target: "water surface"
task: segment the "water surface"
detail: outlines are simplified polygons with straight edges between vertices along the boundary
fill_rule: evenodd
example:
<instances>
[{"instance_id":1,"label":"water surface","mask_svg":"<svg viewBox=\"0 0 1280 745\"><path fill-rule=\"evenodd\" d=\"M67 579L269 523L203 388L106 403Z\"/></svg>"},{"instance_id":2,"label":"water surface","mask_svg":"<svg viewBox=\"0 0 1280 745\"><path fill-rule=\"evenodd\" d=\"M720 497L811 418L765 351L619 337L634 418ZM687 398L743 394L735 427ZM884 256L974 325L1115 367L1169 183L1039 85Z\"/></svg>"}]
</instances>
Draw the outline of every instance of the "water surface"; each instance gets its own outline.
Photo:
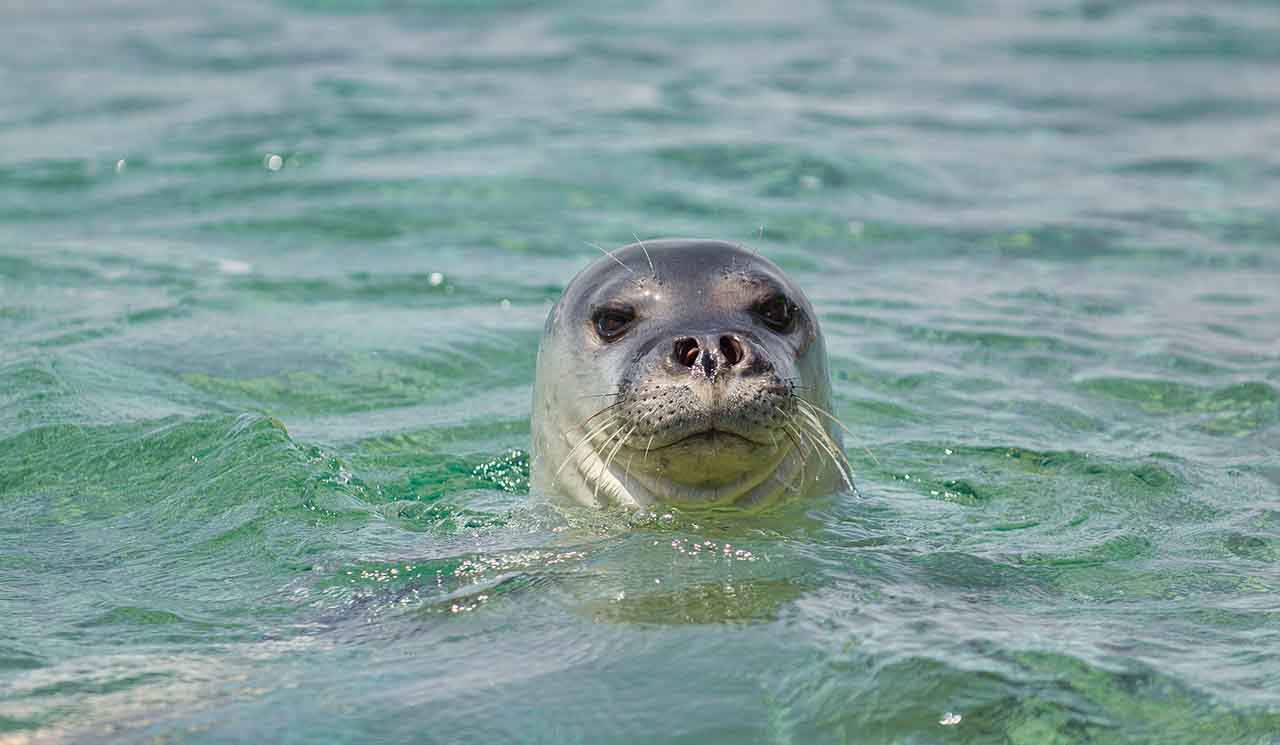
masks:
<instances>
[{"instance_id":1,"label":"water surface","mask_svg":"<svg viewBox=\"0 0 1280 745\"><path fill-rule=\"evenodd\" d=\"M294 0L274 3L16 2L0 11L0 743L115 742L1268 743L1280 733L1280 33L1280 5L1262 0L1224 4L1103 1L574 3ZM819 308L861 497L842 495L768 516L618 515L559 511L528 491L528 407L537 340L546 312L575 270L634 235L742 239L785 267Z\"/></svg>"}]
</instances>

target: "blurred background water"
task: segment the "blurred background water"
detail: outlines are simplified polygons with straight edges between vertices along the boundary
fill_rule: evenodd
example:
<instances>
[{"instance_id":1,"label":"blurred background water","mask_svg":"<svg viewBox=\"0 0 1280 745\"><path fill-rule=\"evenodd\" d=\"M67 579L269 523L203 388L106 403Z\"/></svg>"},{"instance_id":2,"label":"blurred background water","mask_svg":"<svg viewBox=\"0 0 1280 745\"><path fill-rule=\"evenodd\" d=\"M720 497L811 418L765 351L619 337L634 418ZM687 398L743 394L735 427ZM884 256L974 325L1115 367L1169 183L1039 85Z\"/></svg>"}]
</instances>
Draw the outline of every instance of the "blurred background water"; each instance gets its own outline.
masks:
<instances>
[{"instance_id":1,"label":"blurred background water","mask_svg":"<svg viewBox=\"0 0 1280 745\"><path fill-rule=\"evenodd\" d=\"M1280 743L1280 5L1271 0L1217 3L1104 0L639 3L500 0L299 0L207 3L7 1L0 23L0 743L91 742ZM546 311L575 270L634 235L718 237L757 245L804 286L820 311L862 497L838 496L774 516L596 515L556 510L527 490L528 407L537 339Z\"/></svg>"}]
</instances>

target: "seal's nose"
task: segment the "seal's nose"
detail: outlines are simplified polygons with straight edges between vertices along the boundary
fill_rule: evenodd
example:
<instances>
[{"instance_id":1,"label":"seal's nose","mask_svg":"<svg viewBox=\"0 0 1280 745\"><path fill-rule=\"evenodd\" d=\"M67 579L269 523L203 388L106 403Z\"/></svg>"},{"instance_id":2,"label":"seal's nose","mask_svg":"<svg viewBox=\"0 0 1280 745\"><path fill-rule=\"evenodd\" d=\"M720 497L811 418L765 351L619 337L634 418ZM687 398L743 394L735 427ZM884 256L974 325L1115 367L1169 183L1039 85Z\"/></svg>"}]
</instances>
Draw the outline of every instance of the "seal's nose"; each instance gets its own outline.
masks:
<instances>
[{"instance_id":1,"label":"seal's nose","mask_svg":"<svg viewBox=\"0 0 1280 745\"><path fill-rule=\"evenodd\" d=\"M683 367L691 368L697 361L701 350L697 341L690 337L686 337L677 340L674 345L673 358L677 365Z\"/></svg>"},{"instance_id":2,"label":"seal's nose","mask_svg":"<svg viewBox=\"0 0 1280 745\"><path fill-rule=\"evenodd\" d=\"M707 378L714 378L719 369L731 368L740 364L746 357L746 352L742 343L738 338L731 335L722 335L718 339L713 337L701 339L686 336L675 341L672 358L677 368L692 368L699 366Z\"/></svg>"}]
</instances>

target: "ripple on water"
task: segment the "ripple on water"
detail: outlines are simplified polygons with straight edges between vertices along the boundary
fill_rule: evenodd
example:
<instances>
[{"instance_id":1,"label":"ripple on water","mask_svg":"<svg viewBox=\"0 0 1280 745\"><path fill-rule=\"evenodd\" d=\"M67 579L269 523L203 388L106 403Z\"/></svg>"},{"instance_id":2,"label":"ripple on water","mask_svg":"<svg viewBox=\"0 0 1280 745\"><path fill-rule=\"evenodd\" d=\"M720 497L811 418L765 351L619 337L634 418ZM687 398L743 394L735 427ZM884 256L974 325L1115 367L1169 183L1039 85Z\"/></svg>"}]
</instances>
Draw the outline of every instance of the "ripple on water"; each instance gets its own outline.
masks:
<instances>
[{"instance_id":1,"label":"ripple on water","mask_svg":"<svg viewBox=\"0 0 1280 745\"><path fill-rule=\"evenodd\" d=\"M1088 395L1103 397L1128 404L1148 414L1167 416L1181 416L1197 430L1213 435L1238 437L1260 432L1280 420L1280 396L1272 386L1262 382L1248 382L1215 388L1208 388L1159 379L1094 378L1082 381L1076 385Z\"/></svg>"},{"instance_id":2,"label":"ripple on water","mask_svg":"<svg viewBox=\"0 0 1280 745\"><path fill-rule=\"evenodd\" d=\"M1266 2L1188 6L1103 0L986 4L943 2L665 4L304 0L230 7L137 0L128 6L25 5L0 28L0 297L0 732L0 739L215 742L276 740L283 722L298 741L670 742L1268 742L1280 728L1276 565L1280 558L1280 380L1275 137L1276 15ZM754 515L671 510L630 516L555 507L528 491L528 408L535 350L549 304L597 250L653 235L718 236L757 248L804 285L820 315L859 492Z\"/></svg>"},{"instance_id":3,"label":"ripple on water","mask_svg":"<svg viewBox=\"0 0 1280 745\"><path fill-rule=\"evenodd\" d=\"M868 191L893 195L914 196L923 190L907 179L911 172L900 164L882 163L871 159L831 161L813 154L797 152L783 146L706 144L702 145L663 148L656 153L657 158L686 169L693 174L716 181L752 186L764 197L795 197L807 191L842 190Z\"/></svg>"}]
</instances>

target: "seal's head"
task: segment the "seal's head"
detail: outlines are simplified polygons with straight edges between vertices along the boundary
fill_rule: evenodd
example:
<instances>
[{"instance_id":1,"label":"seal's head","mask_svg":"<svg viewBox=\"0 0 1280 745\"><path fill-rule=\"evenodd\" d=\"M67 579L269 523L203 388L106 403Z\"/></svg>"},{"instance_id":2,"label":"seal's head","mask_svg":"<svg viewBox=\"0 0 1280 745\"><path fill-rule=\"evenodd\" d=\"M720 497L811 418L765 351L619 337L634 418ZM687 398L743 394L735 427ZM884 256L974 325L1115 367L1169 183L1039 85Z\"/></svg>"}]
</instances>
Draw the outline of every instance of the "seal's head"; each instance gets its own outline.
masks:
<instances>
[{"instance_id":1,"label":"seal's head","mask_svg":"<svg viewBox=\"0 0 1280 745\"><path fill-rule=\"evenodd\" d=\"M572 280L548 318L539 350L534 396L532 486L538 490L567 494L587 505L645 506L656 503L761 504L785 495L829 492L848 478L838 432L828 418L830 388L823 340L814 311L803 293L771 261L731 243L700 240L661 240L633 244L601 257Z\"/></svg>"}]
</instances>

